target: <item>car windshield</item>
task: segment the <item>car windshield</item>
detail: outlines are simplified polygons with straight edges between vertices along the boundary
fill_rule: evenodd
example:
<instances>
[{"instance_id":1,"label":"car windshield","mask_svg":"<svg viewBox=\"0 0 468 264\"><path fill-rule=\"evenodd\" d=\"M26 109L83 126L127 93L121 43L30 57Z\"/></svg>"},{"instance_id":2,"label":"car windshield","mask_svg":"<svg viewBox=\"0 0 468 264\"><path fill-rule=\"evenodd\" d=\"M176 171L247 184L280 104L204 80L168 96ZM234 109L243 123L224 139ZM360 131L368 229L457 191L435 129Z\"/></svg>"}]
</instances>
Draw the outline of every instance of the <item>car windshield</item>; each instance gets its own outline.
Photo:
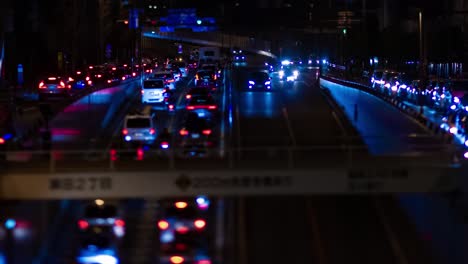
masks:
<instances>
[{"instance_id":1,"label":"car windshield","mask_svg":"<svg viewBox=\"0 0 468 264\"><path fill-rule=\"evenodd\" d=\"M129 128L149 128L151 127L151 123L150 118L129 118L128 120L127 118L126 127Z\"/></svg>"},{"instance_id":2,"label":"car windshield","mask_svg":"<svg viewBox=\"0 0 468 264\"><path fill-rule=\"evenodd\" d=\"M146 80L148 81L144 81L143 86L144 89L162 88L164 88L164 84L163 80Z\"/></svg>"},{"instance_id":3,"label":"car windshield","mask_svg":"<svg viewBox=\"0 0 468 264\"><path fill-rule=\"evenodd\" d=\"M255 80L265 80L269 78L269 75L267 73L263 72L256 72L251 74L251 78Z\"/></svg>"}]
</instances>

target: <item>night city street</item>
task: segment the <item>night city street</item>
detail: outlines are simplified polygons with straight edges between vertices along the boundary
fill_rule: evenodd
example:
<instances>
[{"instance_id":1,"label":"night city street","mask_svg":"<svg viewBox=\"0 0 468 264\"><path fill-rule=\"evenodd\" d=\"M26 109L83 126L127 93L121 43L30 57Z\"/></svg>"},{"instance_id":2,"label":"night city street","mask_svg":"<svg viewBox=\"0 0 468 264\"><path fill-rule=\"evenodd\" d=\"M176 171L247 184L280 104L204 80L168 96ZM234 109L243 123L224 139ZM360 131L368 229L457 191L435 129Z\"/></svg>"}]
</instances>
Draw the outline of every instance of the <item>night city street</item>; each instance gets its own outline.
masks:
<instances>
[{"instance_id":1,"label":"night city street","mask_svg":"<svg viewBox=\"0 0 468 264\"><path fill-rule=\"evenodd\" d=\"M0 2L0 264L287 264L468 264L468 33L468 1L462 0L222 0L216 1L170 0L6 0Z\"/></svg>"}]
</instances>

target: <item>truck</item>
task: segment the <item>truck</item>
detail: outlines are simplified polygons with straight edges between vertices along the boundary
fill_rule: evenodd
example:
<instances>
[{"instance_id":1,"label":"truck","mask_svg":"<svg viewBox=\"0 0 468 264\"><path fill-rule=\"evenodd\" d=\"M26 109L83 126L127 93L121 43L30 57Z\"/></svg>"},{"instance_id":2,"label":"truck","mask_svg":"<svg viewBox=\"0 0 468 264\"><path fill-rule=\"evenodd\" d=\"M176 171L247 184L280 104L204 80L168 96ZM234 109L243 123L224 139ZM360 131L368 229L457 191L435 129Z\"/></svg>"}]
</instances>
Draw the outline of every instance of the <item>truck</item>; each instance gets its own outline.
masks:
<instances>
[{"instance_id":1,"label":"truck","mask_svg":"<svg viewBox=\"0 0 468 264\"><path fill-rule=\"evenodd\" d=\"M219 47L201 47L203 48L199 48L199 65L208 64L216 64L220 62L221 60L221 52Z\"/></svg>"}]
</instances>

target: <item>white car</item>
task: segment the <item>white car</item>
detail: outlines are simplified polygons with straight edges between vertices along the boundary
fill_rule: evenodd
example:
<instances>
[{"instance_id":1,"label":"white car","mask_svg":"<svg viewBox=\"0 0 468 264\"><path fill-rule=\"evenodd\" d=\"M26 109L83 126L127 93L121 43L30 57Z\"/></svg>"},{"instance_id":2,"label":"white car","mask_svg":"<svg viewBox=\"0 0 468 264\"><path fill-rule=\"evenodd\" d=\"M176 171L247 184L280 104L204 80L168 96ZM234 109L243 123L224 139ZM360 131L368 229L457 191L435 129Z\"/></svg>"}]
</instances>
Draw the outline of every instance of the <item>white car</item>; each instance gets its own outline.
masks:
<instances>
[{"instance_id":1,"label":"white car","mask_svg":"<svg viewBox=\"0 0 468 264\"><path fill-rule=\"evenodd\" d=\"M154 116L150 114L130 114L125 117L122 132L125 142L142 142L151 143L156 140L156 131L155 126L153 120Z\"/></svg>"},{"instance_id":2,"label":"white car","mask_svg":"<svg viewBox=\"0 0 468 264\"><path fill-rule=\"evenodd\" d=\"M163 103L164 101L164 95L167 85L166 87L165 80L163 79L148 79L143 81L141 93L142 95L142 103L144 104L157 103Z\"/></svg>"}]
</instances>

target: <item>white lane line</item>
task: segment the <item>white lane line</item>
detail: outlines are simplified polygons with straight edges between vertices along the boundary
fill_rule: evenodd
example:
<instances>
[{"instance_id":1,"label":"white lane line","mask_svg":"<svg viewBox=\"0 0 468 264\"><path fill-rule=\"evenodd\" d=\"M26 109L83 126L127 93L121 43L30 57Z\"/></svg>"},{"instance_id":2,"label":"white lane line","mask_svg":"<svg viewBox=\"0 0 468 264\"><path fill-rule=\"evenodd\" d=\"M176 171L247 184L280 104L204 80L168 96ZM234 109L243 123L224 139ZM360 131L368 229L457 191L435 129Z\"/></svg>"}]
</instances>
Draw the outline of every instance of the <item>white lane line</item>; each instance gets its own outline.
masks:
<instances>
[{"instance_id":1,"label":"white lane line","mask_svg":"<svg viewBox=\"0 0 468 264\"><path fill-rule=\"evenodd\" d=\"M332 111L332 115L339 127L341 131L342 136L346 137L348 135L346 129L345 129L343 124L339 118L338 117L335 111Z\"/></svg>"},{"instance_id":2,"label":"white lane line","mask_svg":"<svg viewBox=\"0 0 468 264\"><path fill-rule=\"evenodd\" d=\"M387 237L398 264L407 264L409 263L407 258L399 242L396 234L393 229L392 229L388 219L388 215L386 215L380 200L381 199L377 198L374 201L376 210L381 223L383 226Z\"/></svg>"},{"instance_id":3,"label":"white lane line","mask_svg":"<svg viewBox=\"0 0 468 264\"><path fill-rule=\"evenodd\" d=\"M297 142L292 127L287 110L286 106L282 107L282 111L287 127L290 139L291 139L292 143L292 144L295 148L297 146Z\"/></svg>"},{"instance_id":4,"label":"white lane line","mask_svg":"<svg viewBox=\"0 0 468 264\"><path fill-rule=\"evenodd\" d=\"M328 262L326 258L326 256L323 244L324 244L321 236L319 224L317 216L317 212L316 208L313 207L313 204L310 197L306 202L306 211L308 212L309 218L311 224L312 240L312 246L313 250L317 255L318 263L320 264L324 264Z\"/></svg>"},{"instance_id":5,"label":"white lane line","mask_svg":"<svg viewBox=\"0 0 468 264\"><path fill-rule=\"evenodd\" d=\"M177 116L178 107L181 103L184 97L186 90L194 80L194 78L193 78L184 86L186 87L182 89L175 106L175 109L176 113L171 116L168 127L170 133L172 133L173 128L175 121L175 120L178 115Z\"/></svg>"}]
</instances>

